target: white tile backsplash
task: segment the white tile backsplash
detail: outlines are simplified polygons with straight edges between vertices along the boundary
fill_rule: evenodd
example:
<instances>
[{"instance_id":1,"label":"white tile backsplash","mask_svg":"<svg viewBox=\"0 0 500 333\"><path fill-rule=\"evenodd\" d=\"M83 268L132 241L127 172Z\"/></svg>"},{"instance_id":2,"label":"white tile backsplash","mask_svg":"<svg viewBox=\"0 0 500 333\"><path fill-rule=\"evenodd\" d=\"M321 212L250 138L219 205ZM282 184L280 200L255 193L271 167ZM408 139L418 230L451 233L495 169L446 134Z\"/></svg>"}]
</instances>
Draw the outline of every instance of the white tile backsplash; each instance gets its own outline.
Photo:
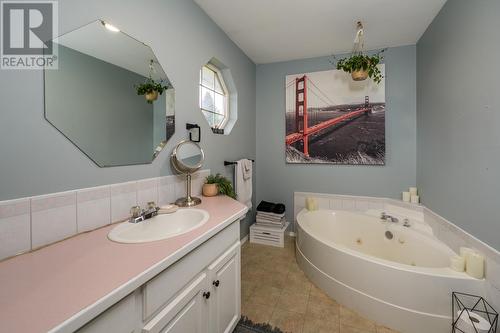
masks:
<instances>
[{"instance_id":1,"label":"white tile backsplash","mask_svg":"<svg viewBox=\"0 0 500 333\"><path fill-rule=\"evenodd\" d=\"M158 204L160 207L174 202L177 199L175 195L175 184L176 180L175 178L170 176L165 176L167 177L163 177L159 178L158 185Z\"/></svg>"},{"instance_id":2,"label":"white tile backsplash","mask_svg":"<svg viewBox=\"0 0 500 333\"><path fill-rule=\"evenodd\" d=\"M186 195L186 183L185 181L186 177L182 175L183 176L177 176L175 182L174 186L175 194L175 198L179 198L187 196Z\"/></svg>"},{"instance_id":3,"label":"white tile backsplash","mask_svg":"<svg viewBox=\"0 0 500 333\"><path fill-rule=\"evenodd\" d=\"M148 202L153 202L158 203L158 181L157 177L152 179L148 179L137 181L137 203L141 208L146 209L148 205Z\"/></svg>"},{"instance_id":4,"label":"white tile backsplash","mask_svg":"<svg viewBox=\"0 0 500 333\"><path fill-rule=\"evenodd\" d=\"M342 202L342 209L347 210L354 210L355 208L355 200L347 199L343 199Z\"/></svg>"},{"instance_id":5,"label":"white tile backsplash","mask_svg":"<svg viewBox=\"0 0 500 333\"><path fill-rule=\"evenodd\" d=\"M116 184L110 186L111 198L111 221L112 223L120 221L127 219L130 215L130 208L137 205L137 182L125 182L127 183Z\"/></svg>"},{"instance_id":6,"label":"white tile backsplash","mask_svg":"<svg viewBox=\"0 0 500 333\"><path fill-rule=\"evenodd\" d=\"M0 260L65 239L78 233L93 230L109 224L126 220L130 215L130 208L139 204L142 208L146 207L148 202L153 201L160 205L171 203L185 194L185 176L171 175L162 177L134 181L64 192L6 201L0 201ZM206 176L210 175L210 170L206 169L199 171L193 175L192 188L193 195L201 196L201 188Z\"/></svg>"},{"instance_id":7,"label":"white tile backsplash","mask_svg":"<svg viewBox=\"0 0 500 333\"><path fill-rule=\"evenodd\" d=\"M31 249L30 212L30 199L19 199L0 202L0 260L20 253L25 252Z\"/></svg>"},{"instance_id":8,"label":"white tile backsplash","mask_svg":"<svg viewBox=\"0 0 500 333\"><path fill-rule=\"evenodd\" d=\"M32 248L35 248L46 245L71 236L77 233L76 210L76 190L69 192L59 193L31 198L31 220Z\"/></svg>"},{"instance_id":9,"label":"white tile backsplash","mask_svg":"<svg viewBox=\"0 0 500 333\"><path fill-rule=\"evenodd\" d=\"M105 186L88 189L85 189L77 191L77 231L80 232L88 231L107 225L111 223L111 205L110 186Z\"/></svg>"},{"instance_id":10,"label":"white tile backsplash","mask_svg":"<svg viewBox=\"0 0 500 333\"><path fill-rule=\"evenodd\" d=\"M330 201L330 208L336 210L342 209L342 200L338 199L333 199L331 200Z\"/></svg>"}]
</instances>

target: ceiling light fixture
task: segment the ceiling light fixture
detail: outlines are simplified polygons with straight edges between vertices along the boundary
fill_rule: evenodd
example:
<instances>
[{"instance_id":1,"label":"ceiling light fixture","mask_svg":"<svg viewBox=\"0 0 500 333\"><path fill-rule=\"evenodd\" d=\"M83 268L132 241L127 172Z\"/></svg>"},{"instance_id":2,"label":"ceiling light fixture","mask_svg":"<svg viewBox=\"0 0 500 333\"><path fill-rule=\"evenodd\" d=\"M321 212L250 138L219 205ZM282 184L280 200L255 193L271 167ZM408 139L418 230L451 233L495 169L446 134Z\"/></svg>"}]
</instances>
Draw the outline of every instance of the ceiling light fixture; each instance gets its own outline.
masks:
<instances>
[{"instance_id":1,"label":"ceiling light fixture","mask_svg":"<svg viewBox=\"0 0 500 333\"><path fill-rule=\"evenodd\" d=\"M116 32L120 32L120 30L114 26L104 21L101 21L101 22L105 28L109 30L109 31Z\"/></svg>"}]
</instances>

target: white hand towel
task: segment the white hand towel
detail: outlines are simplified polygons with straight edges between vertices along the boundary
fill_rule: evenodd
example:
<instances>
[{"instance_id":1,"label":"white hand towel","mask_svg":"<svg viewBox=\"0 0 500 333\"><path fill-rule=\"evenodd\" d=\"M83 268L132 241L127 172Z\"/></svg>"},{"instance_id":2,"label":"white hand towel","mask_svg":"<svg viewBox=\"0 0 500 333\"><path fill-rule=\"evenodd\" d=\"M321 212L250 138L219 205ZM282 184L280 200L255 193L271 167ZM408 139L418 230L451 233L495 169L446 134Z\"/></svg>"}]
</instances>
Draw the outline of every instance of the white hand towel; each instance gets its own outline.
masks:
<instances>
[{"instance_id":1,"label":"white hand towel","mask_svg":"<svg viewBox=\"0 0 500 333\"><path fill-rule=\"evenodd\" d=\"M243 159L242 161L243 171L243 178L246 180L250 179L252 176L252 161L247 159Z\"/></svg>"},{"instance_id":2,"label":"white hand towel","mask_svg":"<svg viewBox=\"0 0 500 333\"><path fill-rule=\"evenodd\" d=\"M252 206L252 161L245 159L237 161L235 169L235 181L237 198L240 202L244 204L250 209Z\"/></svg>"}]
</instances>

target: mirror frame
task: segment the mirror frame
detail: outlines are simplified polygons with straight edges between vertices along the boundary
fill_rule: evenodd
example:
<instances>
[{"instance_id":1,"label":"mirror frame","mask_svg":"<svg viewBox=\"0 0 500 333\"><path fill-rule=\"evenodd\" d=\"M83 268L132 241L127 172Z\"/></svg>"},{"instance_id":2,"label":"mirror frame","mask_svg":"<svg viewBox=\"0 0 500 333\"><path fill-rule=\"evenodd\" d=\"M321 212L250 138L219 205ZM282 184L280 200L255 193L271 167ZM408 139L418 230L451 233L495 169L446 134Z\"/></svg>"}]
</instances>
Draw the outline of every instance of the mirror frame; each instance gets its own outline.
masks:
<instances>
[{"instance_id":1,"label":"mirror frame","mask_svg":"<svg viewBox=\"0 0 500 333\"><path fill-rule=\"evenodd\" d=\"M171 155L172 164L177 172L184 174L191 174L195 172L201 168L205 159L205 155L203 149L196 143L190 140L186 139L187 140L183 140L176 145ZM195 145L199 149L201 154L201 158L200 162L196 165L191 167L184 164L177 158L179 148L188 143Z\"/></svg>"}]
</instances>

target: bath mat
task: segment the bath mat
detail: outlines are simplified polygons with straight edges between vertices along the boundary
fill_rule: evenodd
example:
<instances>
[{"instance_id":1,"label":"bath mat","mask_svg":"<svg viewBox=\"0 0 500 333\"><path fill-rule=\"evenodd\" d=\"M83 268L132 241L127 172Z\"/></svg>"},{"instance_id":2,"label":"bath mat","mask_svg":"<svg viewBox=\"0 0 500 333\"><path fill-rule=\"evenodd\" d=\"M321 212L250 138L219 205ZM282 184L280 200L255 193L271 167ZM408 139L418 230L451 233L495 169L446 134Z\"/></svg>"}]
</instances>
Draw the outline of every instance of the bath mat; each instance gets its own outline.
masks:
<instances>
[{"instance_id":1,"label":"bath mat","mask_svg":"<svg viewBox=\"0 0 500 333\"><path fill-rule=\"evenodd\" d=\"M233 333L284 333L279 329L271 326L267 324L259 323L254 323L249 319L248 318L243 316L240 320Z\"/></svg>"}]
</instances>

